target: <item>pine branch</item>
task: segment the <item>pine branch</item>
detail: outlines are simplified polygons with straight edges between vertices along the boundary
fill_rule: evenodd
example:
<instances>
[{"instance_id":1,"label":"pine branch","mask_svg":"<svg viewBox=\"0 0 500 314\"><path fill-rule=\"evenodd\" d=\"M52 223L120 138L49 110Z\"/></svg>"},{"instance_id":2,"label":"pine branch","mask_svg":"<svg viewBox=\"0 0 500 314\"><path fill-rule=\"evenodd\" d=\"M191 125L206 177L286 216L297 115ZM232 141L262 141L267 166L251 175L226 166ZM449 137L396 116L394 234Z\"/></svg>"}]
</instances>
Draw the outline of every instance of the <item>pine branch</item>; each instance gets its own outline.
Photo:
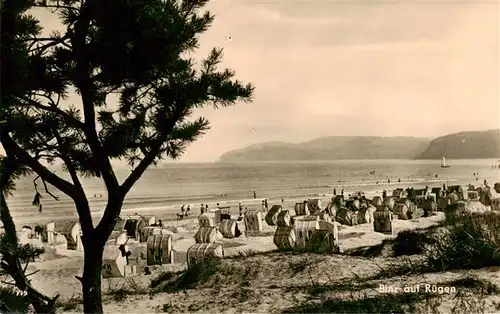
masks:
<instances>
[{"instance_id":1,"label":"pine branch","mask_svg":"<svg viewBox=\"0 0 500 314\"><path fill-rule=\"evenodd\" d=\"M67 113L62 110L55 105L51 104L51 107L43 105L36 101L26 96L20 96L19 98L24 101L28 102L30 106L32 106L38 109L43 110L47 112L51 112L57 114L71 125L83 130L83 123ZM33 95L40 96L53 100L51 98L45 95L41 94L35 94Z\"/></svg>"},{"instance_id":2,"label":"pine branch","mask_svg":"<svg viewBox=\"0 0 500 314\"><path fill-rule=\"evenodd\" d=\"M16 286L16 284L11 282L3 281L0 282L7 285Z\"/></svg>"},{"instance_id":3,"label":"pine branch","mask_svg":"<svg viewBox=\"0 0 500 314\"><path fill-rule=\"evenodd\" d=\"M134 168L129 176L128 176L120 187L120 194L126 195L148 167L154 160L158 154L167 136L163 134L158 136L158 137L153 143L150 148L149 152L143 151L144 157L136 168Z\"/></svg>"},{"instance_id":4,"label":"pine branch","mask_svg":"<svg viewBox=\"0 0 500 314\"><path fill-rule=\"evenodd\" d=\"M56 201L59 201L59 197L58 197L54 195L49 191L45 181L39 174L33 181L35 190L36 193L39 194L37 187L38 187L37 183L35 182L39 179L41 179L44 186L45 192L49 195L53 197Z\"/></svg>"},{"instance_id":5,"label":"pine branch","mask_svg":"<svg viewBox=\"0 0 500 314\"><path fill-rule=\"evenodd\" d=\"M61 153L61 157L66 165L68 171L72 179L76 189L78 189L80 194L80 199L86 203L88 203L88 201L83 190L81 183L76 172L75 166L71 159L70 155L64 142L57 130L53 129L53 133L58 143ZM93 223L89 212L84 212L81 208L77 206L77 211L79 215L82 226L82 230L93 230Z\"/></svg>"},{"instance_id":6,"label":"pine branch","mask_svg":"<svg viewBox=\"0 0 500 314\"><path fill-rule=\"evenodd\" d=\"M36 4L32 6L35 7L49 8L47 9L51 8L57 10L62 9L73 10L77 11L78 9L79 8L69 6L61 5L50 5L39 3ZM52 12L55 13L55 12L56 11Z\"/></svg>"},{"instance_id":7,"label":"pine branch","mask_svg":"<svg viewBox=\"0 0 500 314\"><path fill-rule=\"evenodd\" d=\"M26 262L25 266L22 271L23 273L24 275L26 271L29 264L29 258Z\"/></svg>"},{"instance_id":8,"label":"pine branch","mask_svg":"<svg viewBox=\"0 0 500 314\"><path fill-rule=\"evenodd\" d=\"M155 159L160 151L161 147L167 139L170 132L174 129L175 123L180 117L182 114L182 110L180 105L174 113L172 118L167 121L162 127L163 129L152 143L149 152L144 152L145 156L139 164L131 173L125 180L120 187L120 194L125 195L129 192L132 187L143 174L148 167Z\"/></svg>"},{"instance_id":9,"label":"pine branch","mask_svg":"<svg viewBox=\"0 0 500 314\"><path fill-rule=\"evenodd\" d=\"M42 180L45 190L45 192L51 196L57 201L59 200L59 197L56 196L51 193L48 189L46 182L43 178L40 179Z\"/></svg>"},{"instance_id":10,"label":"pine branch","mask_svg":"<svg viewBox=\"0 0 500 314\"><path fill-rule=\"evenodd\" d=\"M172 116L162 125L162 129L157 138L152 143L150 147L150 151L146 152L145 156L138 165L125 180L123 184L119 188L119 195L123 199L133 186L144 173L147 168L155 161L164 143L167 139L170 132L174 129L176 120L179 120L183 113L184 109L181 105L175 108ZM106 207L103 215L99 223L96 228L96 232L100 235L106 235L114 225L114 223L119 215L119 211L114 211L114 209Z\"/></svg>"},{"instance_id":11,"label":"pine branch","mask_svg":"<svg viewBox=\"0 0 500 314\"><path fill-rule=\"evenodd\" d=\"M32 201L32 205L34 206L41 207L40 198L43 198L39 192L37 187L39 186L36 184L36 180L40 177L38 175L33 181L35 192L34 200Z\"/></svg>"},{"instance_id":12,"label":"pine branch","mask_svg":"<svg viewBox=\"0 0 500 314\"><path fill-rule=\"evenodd\" d=\"M41 270L38 269L36 270L31 273L24 275L27 277L31 276L39 272Z\"/></svg>"},{"instance_id":13,"label":"pine branch","mask_svg":"<svg viewBox=\"0 0 500 314\"><path fill-rule=\"evenodd\" d=\"M52 298L45 295L37 290L31 285L31 281L26 278L34 273L26 275L25 273L26 267L22 269L20 264L19 257L8 252L4 252L2 262L2 268L11 276L14 281L16 288L22 291L26 291L27 295L35 309L36 313L53 313L55 303L59 296L59 294ZM4 283L12 284L8 282Z\"/></svg>"},{"instance_id":14,"label":"pine branch","mask_svg":"<svg viewBox=\"0 0 500 314\"><path fill-rule=\"evenodd\" d=\"M8 313L15 313L15 311L14 311L7 306L4 302L0 300L0 309L4 310Z\"/></svg>"},{"instance_id":15,"label":"pine branch","mask_svg":"<svg viewBox=\"0 0 500 314\"><path fill-rule=\"evenodd\" d=\"M34 53L39 55L43 55L44 54L46 50L59 44L63 45L67 48L71 49L71 46L66 43L65 41L69 39L70 32L69 34L68 32L65 36L58 38L41 38L43 37L33 38L28 39L25 41L30 41L32 42L30 46L29 47L29 51L30 53ZM45 41L49 41L49 42L43 45L39 46L35 48L31 48L37 43L42 42Z\"/></svg>"},{"instance_id":16,"label":"pine branch","mask_svg":"<svg viewBox=\"0 0 500 314\"><path fill-rule=\"evenodd\" d=\"M88 52L86 48L86 38L90 25L90 6L87 2L82 5L80 12L80 17L74 27L74 34L72 41L73 50L77 58L75 82L80 91L83 105L84 117L84 126L83 130L89 146L93 153L93 157L98 165L104 182L109 193L114 195L118 192L119 184L112 167L109 158L105 152L99 140L96 129L94 101L97 90L90 77L90 66L88 58Z\"/></svg>"},{"instance_id":17,"label":"pine branch","mask_svg":"<svg viewBox=\"0 0 500 314\"><path fill-rule=\"evenodd\" d=\"M8 183L11 179L18 165L16 161L7 153L7 157L2 158L2 171L0 174L0 220L3 222L5 230L5 235L2 236L6 238L9 247L16 247L18 244L18 239L16 233L16 228L5 199L4 190Z\"/></svg>"},{"instance_id":18,"label":"pine branch","mask_svg":"<svg viewBox=\"0 0 500 314\"><path fill-rule=\"evenodd\" d=\"M73 181L73 183L76 187L81 188L82 186L80 181L76 172L76 169L73 163L66 147L64 144L63 140L60 135L54 127L52 131L57 141L60 148L61 154L61 156L68 170Z\"/></svg>"},{"instance_id":19,"label":"pine branch","mask_svg":"<svg viewBox=\"0 0 500 314\"><path fill-rule=\"evenodd\" d=\"M43 165L37 160L31 156L24 150L16 144L7 132L4 127L0 126L0 140L6 152L10 155L14 156L19 159L19 162L27 165L41 176L45 180L58 189L67 195L74 199L81 197L80 193L76 190L74 185L56 175Z\"/></svg>"}]
</instances>

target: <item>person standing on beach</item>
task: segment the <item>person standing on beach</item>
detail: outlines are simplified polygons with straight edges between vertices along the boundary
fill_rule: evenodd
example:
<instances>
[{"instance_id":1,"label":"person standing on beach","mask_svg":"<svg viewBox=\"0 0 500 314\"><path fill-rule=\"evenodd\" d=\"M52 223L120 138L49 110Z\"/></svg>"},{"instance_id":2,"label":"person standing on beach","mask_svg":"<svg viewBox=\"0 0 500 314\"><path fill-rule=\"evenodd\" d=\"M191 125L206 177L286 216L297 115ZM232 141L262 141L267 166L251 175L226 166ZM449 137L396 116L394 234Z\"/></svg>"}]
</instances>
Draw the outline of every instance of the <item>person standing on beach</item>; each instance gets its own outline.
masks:
<instances>
[{"instance_id":1,"label":"person standing on beach","mask_svg":"<svg viewBox=\"0 0 500 314\"><path fill-rule=\"evenodd\" d=\"M241 216L239 217L243 218L246 213L248 212L248 208L246 206L243 211Z\"/></svg>"},{"instance_id":2,"label":"person standing on beach","mask_svg":"<svg viewBox=\"0 0 500 314\"><path fill-rule=\"evenodd\" d=\"M158 221L158 226L162 228L163 226L162 220L160 218Z\"/></svg>"},{"instance_id":3,"label":"person standing on beach","mask_svg":"<svg viewBox=\"0 0 500 314\"><path fill-rule=\"evenodd\" d=\"M344 189L341 190L341 194L343 197L344 193Z\"/></svg>"},{"instance_id":4,"label":"person standing on beach","mask_svg":"<svg viewBox=\"0 0 500 314\"><path fill-rule=\"evenodd\" d=\"M200 209L202 215L205 211L204 203L203 205L202 203Z\"/></svg>"},{"instance_id":5,"label":"person standing on beach","mask_svg":"<svg viewBox=\"0 0 500 314\"><path fill-rule=\"evenodd\" d=\"M257 194L256 196L256 191L253 191L253 196L255 200L257 197L256 198Z\"/></svg>"},{"instance_id":6,"label":"person standing on beach","mask_svg":"<svg viewBox=\"0 0 500 314\"><path fill-rule=\"evenodd\" d=\"M189 216L190 212L190 205L188 205L186 211L186 217Z\"/></svg>"},{"instance_id":7,"label":"person standing on beach","mask_svg":"<svg viewBox=\"0 0 500 314\"><path fill-rule=\"evenodd\" d=\"M123 244L119 246L119 250L120 250L122 256L126 258L126 262L128 265L129 261L129 258L131 254L131 252L126 250L125 245L123 245Z\"/></svg>"},{"instance_id":8,"label":"person standing on beach","mask_svg":"<svg viewBox=\"0 0 500 314\"><path fill-rule=\"evenodd\" d=\"M268 203L267 199L264 200L265 209L267 212L268 208Z\"/></svg>"},{"instance_id":9,"label":"person standing on beach","mask_svg":"<svg viewBox=\"0 0 500 314\"><path fill-rule=\"evenodd\" d=\"M333 191L333 195L336 196L336 188L334 188Z\"/></svg>"},{"instance_id":10,"label":"person standing on beach","mask_svg":"<svg viewBox=\"0 0 500 314\"><path fill-rule=\"evenodd\" d=\"M241 202L239 202L238 205L240 216L242 215L243 209Z\"/></svg>"}]
</instances>

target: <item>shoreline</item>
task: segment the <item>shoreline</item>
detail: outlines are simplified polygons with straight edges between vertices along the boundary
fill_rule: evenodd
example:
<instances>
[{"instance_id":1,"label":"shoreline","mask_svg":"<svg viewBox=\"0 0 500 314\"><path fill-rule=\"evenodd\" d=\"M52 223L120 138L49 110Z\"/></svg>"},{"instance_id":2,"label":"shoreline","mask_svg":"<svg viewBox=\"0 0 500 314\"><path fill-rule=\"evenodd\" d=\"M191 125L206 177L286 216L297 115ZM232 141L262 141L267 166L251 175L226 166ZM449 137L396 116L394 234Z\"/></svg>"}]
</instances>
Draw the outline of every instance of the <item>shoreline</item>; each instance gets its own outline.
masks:
<instances>
[{"instance_id":1,"label":"shoreline","mask_svg":"<svg viewBox=\"0 0 500 314\"><path fill-rule=\"evenodd\" d=\"M283 197L283 204L280 197L273 197L267 198L263 197L239 199L231 199L203 202L189 202L165 205L163 206L144 206L144 204L137 203L132 206L125 204L122 208L120 216L124 216L137 214L144 216L156 216L156 218L166 222L177 221L177 213L180 213L180 208L183 204L191 207L191 216L187 218L197 217L200 213L200 208L201 204L208 205L212 209L217 207L217 202L222 207L228 206L231 207L231 215L239 215L238 205L240 202L245 210L246 207L253 208L261 208L263 199L268 199L268 209L275 205L282 205L285 209L293 210L295 203L301 202L309 198L320 198L323 208L327 205L333 196L333 193L315 193L307 195L298 195L287 197ZM24 225L34 225L38 224L42 225L51 222L78 221L78 217L76 211L68 210L64 212L57 212L51 211L51 208L44 208L44 212L41 214L33 207L33 212L26 215L16 215L15 211L11 210L14 222L18 231ZM428 181L410 182L414 184L408 185L409 182L395 182L394 186L386 184L380 184L376 190L363 191L367 197L371 198L377 195L381 195L383 190L387 190L389 195L396 188L405 188L412 186L416 188L428 186L433 187L441 186L441 182L450 182L450 180L445 180L439 181L435 180L434 184L428 184ZM102 210L95 210L91 212L94 224L99 222L104 211ZM353 194L363 189L344 190L344 195ZM339 187L336 194L340 194L341 190ZM460 185L465 186L462 181ZM178 222L185 221L185 219Z\"/></svg>"},{"instance_id":2,"label":"shoreline","mask_svg":"<svg viewBox=\"0 0 500 314\"><path fill-rule=\"evenodd\" d=\"M295 204L309 198L321 198L322 206L326 206L333 195L334 187L339 195L344 188L344 195L354 194L358 191L364 191L365 195L371 198L376 195L381 195L383 190L388 191L389 196L395 188L422 188L427 185L431 187L440 187L444 183L466 186L470 182L478 184L483 182L474 181L470 178L452 178L448 179L432 178L416 178L403 180L400 182L392 180L389 184L387 181L376 184L365 182L365 186L358 184L364 181L351 181L349 185L332 185L330 192L295 193L295 195L249 198L225 197L216 197L193 199L187 199L183 201L168 201L155 196L153 201L148 201L147 196L141 197L144 201L140 202L137 198L131 203L124 202L120 215L132 215L136 213L140 215L153 215L164 221L175 221L182 205L191 206L191 216L200 214L200 204L209 205L209 208L214 208L218 202L222 206L231 206L231 214L238 215L238 203L241 203L243 207L260 208L264 199L268 200L269 208L274 205L280 204L289 209L293 209ZM22 206L24 210L19 210L19 202L14 206L10 206L15 225L18 229L24 225L43 224L60 221L78 221L77 213L71 200L65 199L59 202L45 205L43 213L39 213L37 209L29 204ZM102 198L97 196L98 205L91 201L97 198L88 197L94 224L97 224L102 216L107 199L105 194ZM58 204L54 209L53 204ZM283 197L284 203L280 203ZM320 188L316 190L326 190Z\"/></svg>"},{"instance_id":3,"label":"shoreline","mask_svg":"<svg viewBox=\"0 0 500 314\"><path fill-rule=\"evenodd\" d=\"M155 211L154 208L146 207L139 209L123 209L120 216L130 215L136 212L142 215L155 215L157 219L162 219L164 229L170 234L172 239L171 248L174 253L171 262L166 264L148 266L144 256L147 249L147 243L133 240L128 243L132 258L130 263L136 267L135 273L124 277L105 278L102 282L102 292L110 291L116 283L125 284L130 278L138 283L149 285L151 280L164 271L181 271L187 268L187 251L196 243L195 235L199 227L198 216L200 212L198 204L191 203L192 210L190 216L178 221L175 218L175 213L179 212L177 205L169 205L174 211ZM38 271L32 278L34 286L39 286L44 293L51 295L60 294L64 298L70 298L76 295L81 295L81 284L76 280L72 280L76 275L80 276L83 270L84 252L44 245L46 251L40 260L30 264L30 271ZM342 251L363 247L377 245L388 239L396 237L398 233L404 230L422 229L439 223L444 217L444 213L438 211L436 216L418 218L410 220L394 220L391 234L386 234L374 232L372 223L359 224L352 226L338 225L338 244ZM239 237L229 238L217 238L217 243L222 244L223 253L224 257L238 256L247 252L269 252L277 249L273 236L277 227L262 223L262 234L258 236L251 236L244 233L245 227L243 222L236 222L242 232ZM262 198L218 201L221 206L232 206L231 215L238 215L237 205L240 200L244 207L260 207ZM68 221L65 216L55 214L49 217L42 218L35 214L29 217L33 222L42 225L51 221L55 222ZM282 204L285 209L293 210L295 203L304 201L307 197L300 196L292 198L286 198ZM323 193L320 197L313 197L320 199L323 209L331 199L332 193ZM276 204L281 204L281 198L268 198L269 207ZM21 225L30 223L13 218L19 232ZM71 213L71 221L78 221L76 211ZM365 194L369 198L378 194L378 190ZM150 275L144 272L146 266L150 268ZM209 209L214 207L217 202L210 202ZM403 183L396 186L406 188L407 184ZM94 212L94 226L96 217L99 213ZM355 192L350 190L343 193L347 194ZM439 186L439 184L433 184L429 187ZM339 257L343 262L345 257ZM385 189L382 185L379 190Z\"/></svg>"}]
</instances>

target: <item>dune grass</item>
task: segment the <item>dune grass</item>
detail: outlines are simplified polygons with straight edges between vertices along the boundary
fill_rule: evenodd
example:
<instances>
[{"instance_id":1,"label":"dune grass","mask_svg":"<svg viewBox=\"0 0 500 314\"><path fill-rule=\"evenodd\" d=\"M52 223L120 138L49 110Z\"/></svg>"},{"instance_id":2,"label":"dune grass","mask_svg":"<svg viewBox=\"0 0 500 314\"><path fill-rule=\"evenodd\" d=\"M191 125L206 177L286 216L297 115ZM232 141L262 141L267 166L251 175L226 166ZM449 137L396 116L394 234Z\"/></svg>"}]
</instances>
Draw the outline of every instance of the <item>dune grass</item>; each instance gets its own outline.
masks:
<instances>
[{"instance_id":1,"label":"dune grass","mask_svg":"<svg viewBox=\"0 0 500 314\"><path fill-rule=\"evenodd\" d=\"M432 302L437 296L433 294L423 293L406 293L402 294L382 294L371 296L366 295L362 298L354 295L344 298L334 299L330 299L320 302L303 302L283 311L283 313L419 313L423 312L423 308L437 308L438 302ZM419 303L425 303L426 306L419 306Z\"/></svg>"},{"instance_id":2,"label":"dune grass","mask_svg":"<svg viewBox=\"0 0 500 314\"><path fill-rule=\"evenodd\" d=\"M293 306L283 310L284 313L329 313L334 312L355 313L438 313L440 304L444 302L452 303L451 313L483 313L485 306L485 300L488 296L500 294L500 288L488 281L469 276L438 284L456 287L458 291L453 296L427 292L382 294L376 291L381 278L397 278L401 276L413 276L414 281L422 273L482 268L489 266L500 266L500 216L495 213L487 213L459 214L451 213L444 224L427 228L400 232L395 239L387 240L379 245L345 253L349 255L369 257L381 255L385 252L389 252L391 257L396 257L392 266L382 268L378 274L336 282L318 283L315 278L296 286L288 286L280 284L270 285L266 289L278 289L285 293L306 296L293 302ZM262 260L258 255L274 254L281 257L280 276L288 274L292 277L314 268L314 263L322 263L321 257L326 255L292 251L259 252L247 251L232 257L227 261L211 256L181 272L165 272L152 279L150 287L151 291L173 293L184 290L209 288L215 291L221 287L234 287L234 294L227 295L233 305L258 299L252 286L262 273ZM176 305L172 302L163 306L163 311L172 311ZM117 291L116 299L120 301L122 292Z\"/></svg>"},{"instance_id":3,"label":"dune grass","mask_svg":"<svg viewBox=\"0 0 500 314\"><path fill-rule=\"evenodd\" d=\"M208 256L201 261L193 264L192 264L184 271L175 273L173 272L164 272L152 279L150 287L155 292L174 292L194 288L199 284L204 282L214 275L220 272L222 267L221 258L213 256Z\"/></svg>"},{"instance_id":4,"label":"dune grass","mask_svg":"<svg viewBox=\"0 0 500 314\"><path fill-rule=\"evenodd\" d=\"M15 288L9 287L0 287L0 313L28 313L30 306L30 299L23 295L18 293Z\"/></svg>"},{"instance_id":5,"label":"dune grass","mask_svg":"<svg viewBox=\"0 0 500 314\"><path fill-rule=\"evenodd\" d=\"M415 255L424 253L427 245L436 243L436 239L432 238L429 234L429 230L422 231L416 230L406 230L399 233L393 241L392 249L394 258L395 257L410 255Z\"/></svg>"},{"instance_id":6,"label":"dune grass","mask_svg":"<svg viewBox=\"0 0 500 314\"><path fill-rule=\"evenodd\" d=\"M400 255L420 254L415 259L404 259L401 264L382 269L376 278L386 278L401 275L406 275L418 273L438 272L468 269L478 269L493 266L500 266L500 215L494 212L484 212L480 213L463 213L459 215L451 213L443 227L438 232L430 231L426 234L419 232L411 231L400 234L392 243L394 252Z\"/></svg>"},{"instance_id":7,"label":"dune grass","mask_svg":"<svg viewBox=\"0 0 500 314\"><path fill-rule=\"evenodd\" d=\"M105 294L106 297L110 298L115 301L120 302L126 300L128 296L135 295L146 295L150 293L150 290L148 286L140 282L136 281L134 277L125 277L123 281L115 285L117 286L111 286L111 282Z\"/></svg>"},{"instance_id":8,"label":"dune grass","mask_svg":"<svg viewBox=\"0 0 500 314\"><path fill-rule=\"evenodd\" d=\"M344 253L345 255L369 258L383 256L386 251L390 252L389 256L395 257L415 255L424 253L427 245L432 244L436 241L435 236L436 232L443 226L439 225L435 225L426 228L411 230L405 230L398 233L395 239L385 239L379 244L371 246L366 246L349 250Z\"/></svg>"},{"instance_id":9,"label":"dune grass","mask_svg":"<svg viewBox=\"0 0 500 314\"><path fill-rule=\"evenodd\" d=\"M477 269L490 266L500 266L500 215L493 212L486 212L484 213L476 213L461 215L457 220L440 239L433 244L427 254L426 265L429 269L436 271L452 270L457 269Z\"/></svg>"},{"instance_id":10,"label":"dune grass","mask_svg":"<svg viewBox=\"0 0 500 314\"><path fill-rule=\"evenodd\" d=\"M464 213L462 212L461 207L464 205L463 202L456 202L458 203L451 204L447 206L444 210L445 215L444 224L450 226L452 226L459 222L459 221L461 217Z\"/></svg>"},{"instance_id":11,"label":"dune grass","mask_svg":"<svg viewBox=\"0 0 500 314\"><path fill-rule=\"evenodd\" d=\"M447 282L443 285L463 288L469 291L471 291L477 294L493 295L500 294L500 287L486 280L482 279L472 276L468 276Z\"/></svg>"},{"instance_id":12,"label":"dune grass","mask_svg":"<svg viewBox=\"0 0 500 314\"><path fill-rule=\"evenodd\" d=\"M253 264L249 264L244 267L236 267L230 263L224 263L220 257L208 255L202 260L189 266L186 270L178 272L162 272L151 280L150 287L153 293L162 292L175 292L195 288L200 284L206 283L210 279L220 276L227 276L231 278L227 280L239 280L243 286L254 274L258 269L258 265ZM240 251L237 255L223 258L226 260L243 260L250 257L268 254L270 252L260 252L252 250Z\"/></svg>"},{"instance_id":13,"label":"dune grass","mask_svg":"<svg viewBox=\"0 0 500 314\"><path fill-rule=\"evenodd\" d=\"M393 243L393 239L387 239L382 241L382 243L375 245L369 246L365 246L349 250L343 253L347 255L355 257L361 257L370 258L382 256L385 249L387 247Z\"/></svg>"},{"instance_id":14,"label":"dune grass","mask_svg":"<svg viewBox=\"0 0 500 314\"><path fill-rule=\"evenodd\" d=\"M438 286L455 287L456 291L451 294L442 294L423 291L408 293L379 293L375 288L374 284L365 283L351 284L320 285L313 288L308 288L309 297L305 300L295 302L295 305L284 310L283 313L442 313L439 307L444 300L450 302L448 311L455 314L462 313L485 313L485 299L489 296L499 294L500 288L488 281L471 276L467 276L455 280L438 283ZM349 291L339 297L325 297L320 294Z\"/></svg>"},{"instance_id":15,"label":"dune grass","mask_svg":"<svg viewBox=\"0 0 500 314\"><path fill-rule=\"evenodd\" d=\"M69 298L59 298L56 302L56 308L65 312L69 311L73 311L79 309L81 306L83 301L81 297L79 296L73 296Z\"/></svg>"}]
</instances>

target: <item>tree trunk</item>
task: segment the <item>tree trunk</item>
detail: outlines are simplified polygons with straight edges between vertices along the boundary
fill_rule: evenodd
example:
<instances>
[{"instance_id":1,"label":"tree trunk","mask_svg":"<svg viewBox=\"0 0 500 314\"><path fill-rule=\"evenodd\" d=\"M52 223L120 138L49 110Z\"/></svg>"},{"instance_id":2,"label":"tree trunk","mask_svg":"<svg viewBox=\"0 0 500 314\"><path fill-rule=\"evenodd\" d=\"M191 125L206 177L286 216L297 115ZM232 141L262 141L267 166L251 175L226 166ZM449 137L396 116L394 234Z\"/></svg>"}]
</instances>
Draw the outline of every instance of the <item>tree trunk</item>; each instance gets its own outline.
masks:
<instances>
[{"instance_id":1,"label":"tree trunk","mask_svg":"<svg viewBox=\"0 0 500 314\"><path fill-rule=\"evenodd\" d=\"M4 225L6 241L12 248L17 247L18 242L15 225L14 223L4 195L3 192L3 187L1 187L0 196L0 219Z\"/></svg>"},{"instance_id":2,"label":"tree trunk","mask_svg":"<svg viewBox=\"0 0 500 314\"><path fill-rule=\"evenodd\" d=\"M102 241L96 241L97 243L84 247L85 251L84 256L84 263L83 278L78 278L82 283L84 313L103 313L101 293L101 270L104 245L100 243Z\"/></svg>"},{"instance_id":3,"label":"tree trunk","mask_svg":"<svg viewBox=\"0 0 500 314\"><path fill-rule=\"evenodd\" d=\"M0 268L7 272L13 279L17 288L22 291L26 291L31 303L34 308L36 313L55 313L55 303L59 296L57 294L53 299L41 293L32 286L30 280L26 277L18 257L12 254L17 250L18 242L15 225L9 210L3 191L4 184L3 181L0 185L0 219L4 224L5 232L5 236L7 240L4 244L10 247L3 247L2 263L0 264Z\"/></svg>"},{"instance_id":4,"label":"tree trunk","mask_svg":"<svg viewBox=\"0 0 500 314\"><path fill-rule=\"evenodd\" d=\"M18 243L15 226L6 201L5 188L13 171L11 163L5 162L4 165L7 168L5 172L0 173L0 219L3 223L5 231L5 236L7 240L7 243L13 247L16 247Z\"/></svg>"},{"instance_id":5,"label":"tree trunk","mask_svg":"<svg viewBox=\"0 0 500 314\"><path fill-rule=\"evenodd\" d=\"M58 293L53 299L41 293L32 286L30 280L26 276L24 272L18 257L14 256L8 252L4 252L3 257L2 265L2 269L8 273L14 280L15 284L18 289L27 293L27 296L35 310L36 313L55 313L55 303L59 297Z\"/></svg>"},{"instance_id":6,"label":"tree trunk","mask_svg":"<svg viewBox=\"0 0 500 314\"><path fill-rule=\"evenodd\" d=\"M75 202L82 226L84 253L84 268L82 277L75 277L82 282L82 291L83 297L84 313L103 313L101 291L101 287L102 275L101 277L103 253L106 242L116 222L115 219L106 220L107 217L115 218L119 215L123 201L123 196L115 197L110 196L101 222L105 221L103 228L93 228L90 213L90 209L87 201Z\"/></svg>"}]
</instances>

